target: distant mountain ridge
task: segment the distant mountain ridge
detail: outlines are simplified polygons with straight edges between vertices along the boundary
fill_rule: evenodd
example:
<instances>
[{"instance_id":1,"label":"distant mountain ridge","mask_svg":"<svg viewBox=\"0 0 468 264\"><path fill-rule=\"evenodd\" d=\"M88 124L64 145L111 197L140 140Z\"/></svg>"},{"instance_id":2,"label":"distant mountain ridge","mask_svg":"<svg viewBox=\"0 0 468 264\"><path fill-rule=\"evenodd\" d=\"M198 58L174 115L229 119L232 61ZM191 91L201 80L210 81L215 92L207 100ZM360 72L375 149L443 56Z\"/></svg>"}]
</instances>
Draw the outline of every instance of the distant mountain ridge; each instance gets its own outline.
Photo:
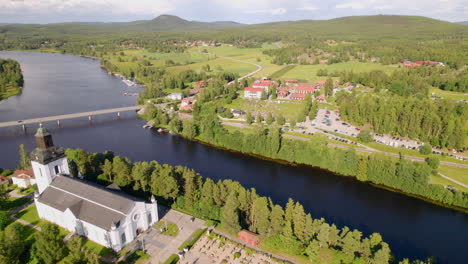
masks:
<instances>
[{"instance_id":1,"label":"distant mountain ridge","mask_svg":"<svg viewBox=\"0 0 468 264\"><path fill-rule=\"evenodd\" d=\"M0 33L36 35L38 31L43 35L63 35L82 34L91 35L125 33L152 32L189 31L206 31L215 30L217 34L225 32L224 28L229 28L229 32L243 34L249 31L256 34L260 32L274 34L281 32L291 33L291 38L302 34L319 34L333 36L347 35L351 33L357 35L364 33L384 32L389 35L400 34L406 34L410 35L416 32L441 32L445 30L452 31L466 31L466 27L458 24L420 16L381 15L369 16L355 16L343 17L327 20L307 20L274 22L248 25L230 21L203 22L186 20L173 15L161 15L151 20L141 20L129 22L78 22L42 25L11 24L0 26Z\"/></svg>"},{"instance_id":2,"label":"distant mountain ridge","mask_svg":"<svg viewBox=\"0 0 468 264\"><path fill-rule=\"evenodd\" d=\"M456 24L467 25L468 25L468 21L463 21L459 22L455 22Z\"/></svg>"}]
</instances>

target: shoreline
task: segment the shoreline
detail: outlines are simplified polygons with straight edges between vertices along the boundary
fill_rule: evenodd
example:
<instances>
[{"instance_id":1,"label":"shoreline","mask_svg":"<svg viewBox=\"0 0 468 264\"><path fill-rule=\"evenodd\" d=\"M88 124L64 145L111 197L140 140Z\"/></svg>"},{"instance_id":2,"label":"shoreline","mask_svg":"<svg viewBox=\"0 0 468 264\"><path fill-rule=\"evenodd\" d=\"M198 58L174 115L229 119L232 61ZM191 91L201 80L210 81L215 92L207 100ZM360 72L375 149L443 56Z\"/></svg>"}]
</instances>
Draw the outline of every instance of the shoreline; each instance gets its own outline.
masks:
<instances>
[{"instance_id":1,"label":"shoreline","mask_svg":"<svg viewBox=\"0 0 468 264\"><path fill-rule=\"evenodd\" d=\"M307 164L298 163L292 162L285 160L272 158L252 153L246 153L239 151L223 147L207 142L201 140L196 138L190 140L179 133L173 135L179 136L187 140L193 141L213 148L234 153L250 156L260 159L278 163L285 165L292 166L302 166L302 167L318 169L335 175L340 177L349 178L362 183L368 184L374 187L386 190L392 192L397 193L433 204L439 206L449 209L455 210L463 213L468 214L468 208L466 208L450 205L445 204L428 198L424 196L419 195L405 192L399 189L381 184L377 184L370 181L359 181L356 176L344 175L315 166ZM141 117L140 118L147 120Z\"/></svg>"}]
</instances>

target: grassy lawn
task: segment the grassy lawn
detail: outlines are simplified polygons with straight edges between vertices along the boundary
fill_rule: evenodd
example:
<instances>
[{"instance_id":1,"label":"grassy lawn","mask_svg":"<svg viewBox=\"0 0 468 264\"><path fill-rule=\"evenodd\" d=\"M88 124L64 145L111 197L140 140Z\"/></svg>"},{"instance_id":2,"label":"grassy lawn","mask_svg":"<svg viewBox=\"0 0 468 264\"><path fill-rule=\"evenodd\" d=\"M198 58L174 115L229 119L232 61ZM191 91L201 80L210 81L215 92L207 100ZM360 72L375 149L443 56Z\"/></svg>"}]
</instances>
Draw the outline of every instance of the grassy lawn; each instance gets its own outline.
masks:
<instances>
[{"instance_id":1,"label":"grassy lawn","mask_svg":"<svg viewBox=\"0 0 468 264\"><path fill-rule=\"evenodd\" d=\"M255 100L250 100L240 97L234 100L233 99L232 103L224 106L225 108L234 109L241 109L245 111L250 111L252 110L266 112L271 112L275 117L281 113L286 119L297 118L298 114L302 108L302 103L293 101L285 100L276 100L282 103L275 103L271 101Z\"/></svg>"},{"instance_id":2,"label":"grassy lawn","mask_svg":"<svg viewBox=\"0 0 468 264\"><path fill-rule=\"evenodd\" d=\"M382 70L388 74L392 72L397 68L393 66L381 65L382 64L372 63L348 62L339 63L328 65L324 64L314 65L298 65L293 69L278 77L279 78L286 78L301 79L313 82L329 78L326 76L317 76L316 74L319 69L324 69L328 70L328 73L335 72L347 71L362 72L368 72L374 70ZM337 79L336 77L331 79Z\"/></svg>"},{"instance_id":3,"label":"grassy lawn","mask_svg":"<svg viewBox=\"0 0 468 264\"><path fill-rule=\"evenodd\" d=\"M257 67L253 65L243 63L221 58L217 58L212 60L204 62L196 63L188 65L185 65L169 67L165 70L172 73L179 73L185 70L192 69L196 71L200 71L203 66L207 64L210 65L212 72L221 72L225 71L235 73L242 75L249 73L257 69Z\"/></svg>"},{"instance_id":4,"label":"grassy lawn","mask_svg":"<svg viewBox=\"0 0 468 264\"><path fill-rule=\"evenodd\" d=\"M466 93L454 92L450 91L446 91L436 88L431 88L430 92L432 96L436 96L441 97L445 99L454 100L464 100L462 99L468 100L468 94Z\"/></svg>"},{"instance_id":5,"label":"grassy lawn","mask_svg":"<svg viewBox=\"0 0 468 264\"><path fill-rule=\"evenodd\" d=\"M195 231L194 231L188 240L183 243L178 249L181 251L186 247L190 248L204 235L207 230L208 229L199 229Z\"/></svg>"},{"instance_id":6,"label":"grassy lawn","mask_svg":"<svg viewBox=\"0 0 468 264\"><path fill-rule=\"evenodd\" d=\"M160 221L156 223L154 227L160 229L158 228L163 228L165 225L166 229L160 234L176 237L178 235L179 231L179 229L177 225L171 222L168 222L166 226L166 220L160 220Z\"/></svg>"},{"instance_id":7,"label":"grassy lawn","mask_svg":"<svg viewBox=\"0 0 468 264\"><path fill-rule=\"evenodd\" d=\"M133 252L125 261L117 262L120 264L145 264L150 257L151 256L147 254L140 250Z\"/></svg>"},{"instance_id":8,"label":"grassy lawn","mask_svg":"<svg viewBox=\"0 0 468 264\"><path fill-rule=\"evenodd\" d=\"M167 260L162 263L164 264L174 264L178 263L179 259L178 255L174 254L170 256Z\"/></svg>"},{"instance_id":9,"label":"grassy lawn","mask_svg":"<svg viewBox=\"0 0 468 264\"><path fill-rule=\"evenodd\" d=\"M45 221L40 219L37 213L36 205L33 205L29 207L20 211L14 215L15 217L37 226L40 227L44 225ZM61 235L65 236L70 233L69 231L61 227L59 227ZM33 228L34 232L36 231Z\"/></svg>"},{"instance_id":10,"label":"grassy lawn","mask_svg":"<svg viewBox=\"0 0 468 264\"><path fill-rule=\"evenodd\" d=\"M8 212L14 209L22 206L25 204L26 204L32 200L28 198L18 198L10 197L4 202L0 205L0 210Z\"/></svg>"},{"instance_id":11,"label":"grassy lawn","mask_svg":"<svg viewBox=\"0 0 468 264\"><path fill-rule=\"evenodd\" d=\"M21 91L21 89L19 88L7 88L5 92L0 92L0 100L5 99L7 99L9 97L14 96L20 93Z\"/></svg>"},{"instance_id":12,"label":"grassy lawn","mask_svg":"<svg viewBox=\"0 0 468 264\"><path fill-rule=\"evenodd\" d=\"M86 239L85 238L83 246L90 250L96 254L100 256L116 256L117 254L112 250L93 241Z\"/></svg>"},{"instance_id":13,"label":"grassy lawn","mask_svg":"<svg viewBox=\"0 0 468 264\"><path fill-rule=\"evenodd\" d=\"M450 185L455 186L457 190L468 191L468 188L466 188L453 182L446 179L440 176L431 175L430 179L430 183L433 184L437 184L445 186ZM445 175L449 177L451 176L444 174Z\"/></svg>"},{"instance_id":14,"label":"grassy lawn","mask_svg":"<svg viewBox=\"0 0 468 264\"><path fill-rule=\"evenodd\" d=\"M460 182L468 185L468 169L449 166L445 165L441 165L438 169L438 171L444 175Z\"/></svg>"}]
</instances>

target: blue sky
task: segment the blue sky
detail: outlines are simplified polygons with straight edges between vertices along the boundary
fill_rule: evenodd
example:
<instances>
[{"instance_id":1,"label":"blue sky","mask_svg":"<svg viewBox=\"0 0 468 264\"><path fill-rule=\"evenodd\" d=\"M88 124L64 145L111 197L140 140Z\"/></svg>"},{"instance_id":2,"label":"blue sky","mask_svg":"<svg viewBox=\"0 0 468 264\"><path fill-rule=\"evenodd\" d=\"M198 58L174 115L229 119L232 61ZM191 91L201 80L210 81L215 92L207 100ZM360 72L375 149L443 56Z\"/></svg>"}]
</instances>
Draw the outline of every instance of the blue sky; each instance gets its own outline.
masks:
<instances>
[{"instance_id":1,"label":"blue sky","mask_svg":"<svg viewBox=\"0 0 468 264\"><path fill-rule=\"evenodd\" d=\"M127 21L146 19L151 19L161 14L173 14L189 20L208 21L216 21L227 20L250 24L274 21L309 19L327 19L344 16L386 14L421 15L448 21L468 21L468 0L330 0L326 1L322 0L0 0L0 23L50 23L80 21L98 21L102 22Z\"/></svg>"}]
</instances>

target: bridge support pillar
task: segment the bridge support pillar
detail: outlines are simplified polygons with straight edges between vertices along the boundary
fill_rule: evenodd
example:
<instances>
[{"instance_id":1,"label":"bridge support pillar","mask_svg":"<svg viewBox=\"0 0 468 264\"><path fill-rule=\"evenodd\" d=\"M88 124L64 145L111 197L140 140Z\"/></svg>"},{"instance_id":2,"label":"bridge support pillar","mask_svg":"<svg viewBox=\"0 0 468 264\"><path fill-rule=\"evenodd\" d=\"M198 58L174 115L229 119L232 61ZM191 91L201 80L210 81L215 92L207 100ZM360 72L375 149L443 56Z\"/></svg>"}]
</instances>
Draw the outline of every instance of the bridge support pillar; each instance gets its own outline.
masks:
<instances>
[{"instance_id":1,"label":"bridge support pillar","mask_svg":"<svg viewBox=\"0 0 468 264\"><path fill-rule=\"evenodd\" d=\"M26 127L24 123L22 126L22 128L24 133L26 133Z\"/></svg>"},{"instance_id":2,"label":"bridge support pillar","mask_svg":"<svg viewBox=\"0 0 468 264\"><path fill-rule=\"evenodd\" d=\"M57 126L60 127L60 120L57 120Z\"/></svg>"},{"instance_id":3,"label":"bridge support pillar","mask_svg":"<svg viewBox=\"0 0 468 264\"><path fill-rule=\"evenodd\" d=\"M120 121L120 116L121 116L119 111L118 113L117 111L117 116Z\"/></svg>"}]
</instances>

